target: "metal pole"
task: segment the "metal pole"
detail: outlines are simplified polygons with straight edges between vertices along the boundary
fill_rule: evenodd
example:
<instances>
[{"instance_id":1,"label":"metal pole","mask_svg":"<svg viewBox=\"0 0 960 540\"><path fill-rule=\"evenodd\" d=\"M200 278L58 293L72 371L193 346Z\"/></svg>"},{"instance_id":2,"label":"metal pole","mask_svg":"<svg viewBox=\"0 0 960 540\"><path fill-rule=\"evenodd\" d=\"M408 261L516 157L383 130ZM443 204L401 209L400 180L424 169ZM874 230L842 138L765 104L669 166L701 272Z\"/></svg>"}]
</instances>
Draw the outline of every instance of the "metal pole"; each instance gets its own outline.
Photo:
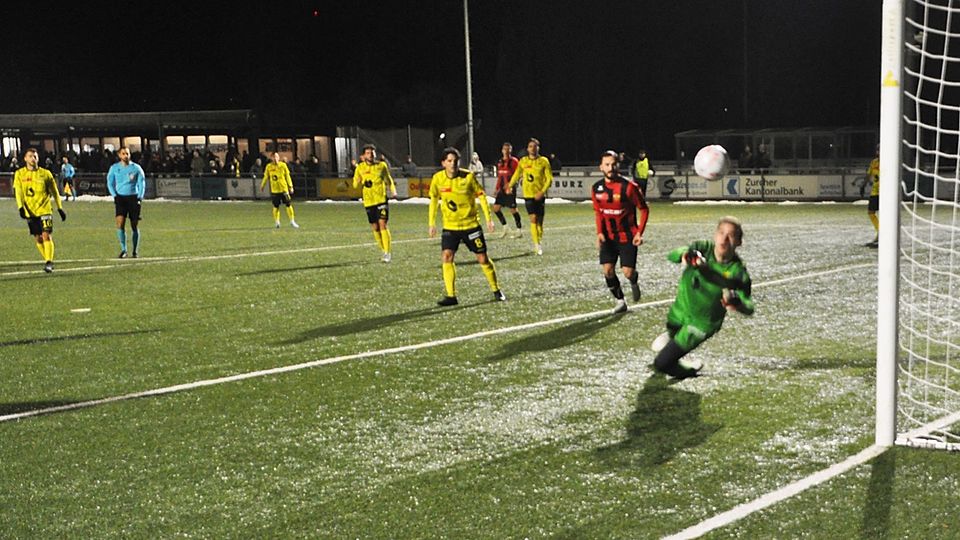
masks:
<instances>
[{"instance_id":1,"label":"metal pole","mask_svg":"<svg viewBox=\"0 0 960 540\"><path fill-rule=\"evenodd\" d=\"M742 6L743 24L743 76L743 94L742 98L743 118L743 126L747 128L748 122L748 47L747 43L748 35L748 11L747 0L743 0Z\"/></svg>"},{"instance_id":2,"label":"metal pole","mask_svg":"<svg viewBox=\"0 0 960 540\"><path fill-rule=\"evenodd\" d=\"M467 115L468 147L464 157L468 165L471 161L474 150L474 128L473 113L472 90L471 67L468 6L468 0L463 0L464 20L464 33L466 73Z\"/></svg>"},{"instance_id":3,"label":"metal pole","mask_svg":"<svg viewBox=\"0 0 960 540\"><path fill-rule=\"evenodd\" d=\"M880 227L879 234L878 275L876 426L875 443L880 446L894 445L896 434L896 375L898 352L898 296L899 260L900 152L902 45L903 8L901 0L884 0L882 6L882 46L880 84L880 175L881 181L879 209Z\"/></svg>"}]
</instances>

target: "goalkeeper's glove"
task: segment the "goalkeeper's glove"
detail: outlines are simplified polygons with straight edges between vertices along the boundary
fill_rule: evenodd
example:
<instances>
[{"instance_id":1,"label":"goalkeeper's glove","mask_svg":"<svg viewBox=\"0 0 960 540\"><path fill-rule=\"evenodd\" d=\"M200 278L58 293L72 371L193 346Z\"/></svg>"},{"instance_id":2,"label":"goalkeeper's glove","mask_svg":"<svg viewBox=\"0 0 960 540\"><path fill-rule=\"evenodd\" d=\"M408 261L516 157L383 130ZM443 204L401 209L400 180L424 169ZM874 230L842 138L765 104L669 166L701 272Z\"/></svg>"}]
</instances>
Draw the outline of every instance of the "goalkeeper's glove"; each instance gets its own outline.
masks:
<instances>
[{"instance_id":1,"label":"goalkeeper's glove","mask_svg":"<svg viewBox=\"0 0 960 540\"><path fill-rule=\"evenodd\" d=\"M28 217L26 213L26 209L23 207L21 207L17 210L19 210L19 214L22 219L27 219Z\"/></svg>"},{"instance_id":2,"label":"goalkeeper's glove","mask_svg":"<svg viewBox=\"0 0 960 540\"><path fill-rule=\"evenodd\" d=\"M721 303L725 308L730 309L738 309L742 305L742 301L739 295L736 290L730 289L724 289L723 294L721 298Z\"/></svg>"},{"instance_id":3,"label":"goalkeeper's glove","mask_svg":"<svg viewBox=\"0 0 960 540\"><path fill-rule=\"evenodd\" d=\"M697 268L705 262L705 258L703 257L702 253L694 249L689 249L683 256L683 262L692 267Z\"/></svg>"},{"instance_id":4,"label":"goalkeeper's glove","mask_svg":"<svg viewBox=\"0 0 960 540\"><path fill-rule=\"evenodd\" d=\"M61 218L61 221L65 221L67 216L64 210L62 209L58 209L58 212Z\"/></svg>"}]
</instances>

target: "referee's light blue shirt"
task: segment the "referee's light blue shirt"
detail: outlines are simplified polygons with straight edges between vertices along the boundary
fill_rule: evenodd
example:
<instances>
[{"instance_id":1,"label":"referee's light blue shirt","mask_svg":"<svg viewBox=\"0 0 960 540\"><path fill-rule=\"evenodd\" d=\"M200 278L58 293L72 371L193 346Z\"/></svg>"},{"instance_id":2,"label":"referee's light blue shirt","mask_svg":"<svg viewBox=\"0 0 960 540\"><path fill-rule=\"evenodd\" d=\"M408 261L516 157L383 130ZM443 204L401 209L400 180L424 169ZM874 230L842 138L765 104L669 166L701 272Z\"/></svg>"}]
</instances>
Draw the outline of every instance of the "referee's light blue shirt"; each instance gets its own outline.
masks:
<instances>
[{"instance_id":1,"label":"referee's light blue shirt","mask_svg":"<svg viewBox=\"0 0 960 540\"><path fill-rule=\"evenodd\" d=\"M143 199L145 192L145 175L143 170L138 164L131 162L125 167L122 162L117 162L111 166L107 174L107 187L112 197L136 195L138 199Z\"/></svg>"}]
</instances>

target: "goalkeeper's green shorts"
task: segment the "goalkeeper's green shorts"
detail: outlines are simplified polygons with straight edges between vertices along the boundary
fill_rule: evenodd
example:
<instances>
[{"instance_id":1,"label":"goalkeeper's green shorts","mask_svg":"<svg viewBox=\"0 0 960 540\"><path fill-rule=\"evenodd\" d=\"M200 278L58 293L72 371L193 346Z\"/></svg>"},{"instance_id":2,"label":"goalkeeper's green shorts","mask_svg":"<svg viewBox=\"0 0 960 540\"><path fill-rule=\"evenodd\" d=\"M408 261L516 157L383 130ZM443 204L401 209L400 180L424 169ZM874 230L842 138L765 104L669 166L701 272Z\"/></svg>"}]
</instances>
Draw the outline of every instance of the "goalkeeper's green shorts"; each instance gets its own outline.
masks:
<instances>
[{"instance_id":1,"label":"goalkeeper's green shorts","mask_svg":"<svg viewBox=\"0 0 960 540\"><path fill-rule=\"evenodd\" d=\"M684 352L688 352L694 349L714 334L717 329L709 330L705 329L699 325L691 324L685 324L668 321L667 325L668 331L671 337L680 347Z\"/></svg>"}]
</instances>

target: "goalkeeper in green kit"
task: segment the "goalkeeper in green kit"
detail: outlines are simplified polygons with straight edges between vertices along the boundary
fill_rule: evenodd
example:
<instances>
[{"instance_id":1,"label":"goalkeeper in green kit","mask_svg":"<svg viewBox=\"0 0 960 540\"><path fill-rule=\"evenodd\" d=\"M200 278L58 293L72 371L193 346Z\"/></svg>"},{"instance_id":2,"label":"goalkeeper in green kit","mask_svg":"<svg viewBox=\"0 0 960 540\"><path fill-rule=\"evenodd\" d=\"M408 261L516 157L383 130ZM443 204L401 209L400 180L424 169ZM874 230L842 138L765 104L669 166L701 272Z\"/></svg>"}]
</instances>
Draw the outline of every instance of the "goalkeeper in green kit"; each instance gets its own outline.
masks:
<instances>
[{"instance_id":1,"label":"goalkeeper in green kit","mask_svg":"<svg viewBox=\"0 0 960 540\"><path fill-rule=\"evenodd\" d=\"M669 311L667 318L667 332L658 336L651 346L657 354L653 364L658 371L679 379L695 376L702 367L702 362L683 359L684 356L720 330L727 312L733 310L750 316L754 311L754 304L751 298L751 280L743 262L735 251L742 244L743 231L738 219L727 216L720 219L712 241L701 240L672 251L666 256L672 262L685 264L678 286L676 298Z\"/></svg>"}]
</instances>

